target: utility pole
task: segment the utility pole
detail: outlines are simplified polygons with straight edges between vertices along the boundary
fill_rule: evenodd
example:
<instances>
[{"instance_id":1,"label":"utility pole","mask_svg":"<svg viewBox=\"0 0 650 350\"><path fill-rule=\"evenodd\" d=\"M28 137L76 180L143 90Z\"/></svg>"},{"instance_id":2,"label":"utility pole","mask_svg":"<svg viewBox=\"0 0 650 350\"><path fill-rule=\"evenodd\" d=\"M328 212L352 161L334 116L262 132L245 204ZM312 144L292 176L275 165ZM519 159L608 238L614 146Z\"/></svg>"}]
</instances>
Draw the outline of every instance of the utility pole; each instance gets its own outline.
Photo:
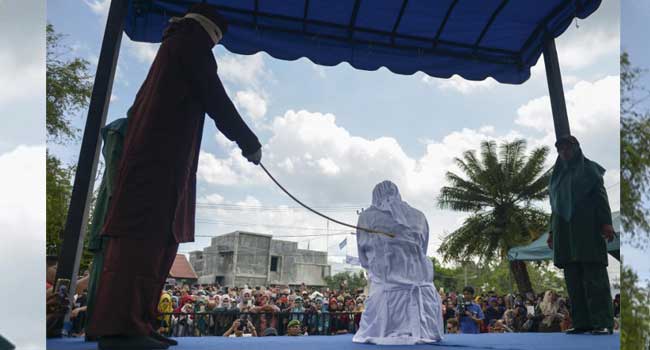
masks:
<instances>
[{"instance_id":1,"label":"utility pole","mask_svg":"<svg viewBox=\"0 0 650 350\"><path fill-rule=\"evenodd\" d=\"M328 261L329 259L329 220L326 220L326 249L328 257Z\"/></svg>"}]
</instances>

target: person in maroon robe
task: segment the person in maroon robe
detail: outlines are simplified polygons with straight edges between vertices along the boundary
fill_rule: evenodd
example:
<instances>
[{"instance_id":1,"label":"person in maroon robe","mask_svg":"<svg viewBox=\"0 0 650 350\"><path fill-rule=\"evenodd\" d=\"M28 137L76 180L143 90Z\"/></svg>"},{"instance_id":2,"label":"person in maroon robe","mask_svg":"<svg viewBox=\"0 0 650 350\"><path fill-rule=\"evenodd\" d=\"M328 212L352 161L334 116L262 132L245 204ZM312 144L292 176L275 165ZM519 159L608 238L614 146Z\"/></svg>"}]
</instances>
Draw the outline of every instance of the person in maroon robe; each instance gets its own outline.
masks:
<instances>
[{"instance_id":1,"label":"person in maroon robe","mask_svg":"<svg viewBox=\"0 0 650 350\"><path fill-rule=\"evenodd\" d=\"M87 329L88 334L99 337L98 347L103 350L135 348L140 349L164 349L177 342L157 333L152 326L156 319L158 300L180 243L194 241L196 175L204 121L206 113L213 119L218 129L229 139L237 143L245 157L254 164L259 164L261 157L261 143L241 118L227 94L217 74L217 65L211 50L226 32L228 23L212 6L200 4L192 6L184 18L173 18L163 35L163 40L146 79L142 85L129 112L129 123L116 181L102 235L110 237L105 254L105 261L97 292L95 309Z\"/></svg>"}]
</instances>

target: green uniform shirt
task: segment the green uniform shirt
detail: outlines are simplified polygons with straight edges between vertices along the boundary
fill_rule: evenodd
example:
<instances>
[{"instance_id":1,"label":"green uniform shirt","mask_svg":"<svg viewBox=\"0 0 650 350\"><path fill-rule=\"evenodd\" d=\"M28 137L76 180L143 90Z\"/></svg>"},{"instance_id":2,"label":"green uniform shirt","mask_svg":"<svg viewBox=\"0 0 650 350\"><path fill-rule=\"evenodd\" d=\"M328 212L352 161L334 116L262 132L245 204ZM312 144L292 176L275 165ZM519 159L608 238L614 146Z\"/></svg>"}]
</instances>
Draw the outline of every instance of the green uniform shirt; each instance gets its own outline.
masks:
<instances>
[{"instance_id":1,"label":"green uniform shirt","mask_svg":"<svg viewBox=\"0 0 650 350\"><path fill-rule=\"evenodd\" d=\"M607 224L612 225L611 212L606 191L602 179L585 197L576 203L570 222L565 221L560 215L552 213L550 221L550 230L553 235L553 254L554 264L561 269L568 263L599 263L606 267L608 263L606 242L602 235L602 225Z\"/></svg>"}]
</instances>

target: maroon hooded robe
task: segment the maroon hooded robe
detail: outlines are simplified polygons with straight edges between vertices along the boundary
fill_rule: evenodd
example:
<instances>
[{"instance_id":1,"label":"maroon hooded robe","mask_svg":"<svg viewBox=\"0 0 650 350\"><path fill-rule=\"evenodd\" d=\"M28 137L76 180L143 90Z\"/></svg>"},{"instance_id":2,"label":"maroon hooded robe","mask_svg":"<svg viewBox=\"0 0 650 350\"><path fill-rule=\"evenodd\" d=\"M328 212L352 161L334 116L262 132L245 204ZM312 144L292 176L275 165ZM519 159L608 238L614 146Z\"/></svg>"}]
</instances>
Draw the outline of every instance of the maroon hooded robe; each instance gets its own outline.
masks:
<instances>
[{"instance_id":1,"label":"maroon hooded robe","mask_svg":"<svg viewBox=\"0 0 650 350\"><path fill-rule=\"evenodd\" d=\"M87 330L92 336L113 335L147 335L152 331L151 324L155 319L160 292L176 255L178 243L194 241L196 176L203 126L206 113L213 119L218 129L229 139L236 142L244 154L252 154L261 147L257 138L243 121L226 93L217 73L217 66L211 50L214 45L205 31L195 20L186 19L171 25L166 31L155 59L130 111L128 129L114 190L102 234L111 237L106 248L106 258L97 293L97 305ZM218 14L190 10L209 18L225 31Z\"/></svg>"}]
</instances>

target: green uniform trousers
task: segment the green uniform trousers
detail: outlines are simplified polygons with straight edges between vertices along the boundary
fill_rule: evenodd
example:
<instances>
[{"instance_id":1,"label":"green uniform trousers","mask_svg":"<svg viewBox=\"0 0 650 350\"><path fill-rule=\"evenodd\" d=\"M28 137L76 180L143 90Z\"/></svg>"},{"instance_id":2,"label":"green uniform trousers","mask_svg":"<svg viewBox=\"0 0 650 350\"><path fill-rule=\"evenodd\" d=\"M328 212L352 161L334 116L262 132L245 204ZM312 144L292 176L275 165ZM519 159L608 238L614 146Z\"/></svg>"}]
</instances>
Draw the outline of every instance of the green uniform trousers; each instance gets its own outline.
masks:
<instances>
[{"instance_id":1,"label":"green uniform trousers","mask_svg":"<svg viewBox=\"0 0 650 350\"><path fill-rule=\"evenodd\" d=\"M571 305L571 315L574 328L581 329L585 329L606 328L613 329L613 303L611 295L609 280L606 266L601 264L587 263L567 263L564 268L564 274Z\"/></svg>"},{"instance_id":2,"label":"green uniform trousers","mask_svg":"<svg viewBox=\"0 0 650 350\"><path fill-rule=\"evenodd\" d=\"M100 276L104 266L104 249L108 242L109 237L102 237L102 246L100 250L94 252L91 269L89 277L88 291L87 308L87 320L90 320L94 310L95 306L95 298L97 290L99 283ZM88 335L92 337L92 334Z\"/></svg>"}]
</instances>

